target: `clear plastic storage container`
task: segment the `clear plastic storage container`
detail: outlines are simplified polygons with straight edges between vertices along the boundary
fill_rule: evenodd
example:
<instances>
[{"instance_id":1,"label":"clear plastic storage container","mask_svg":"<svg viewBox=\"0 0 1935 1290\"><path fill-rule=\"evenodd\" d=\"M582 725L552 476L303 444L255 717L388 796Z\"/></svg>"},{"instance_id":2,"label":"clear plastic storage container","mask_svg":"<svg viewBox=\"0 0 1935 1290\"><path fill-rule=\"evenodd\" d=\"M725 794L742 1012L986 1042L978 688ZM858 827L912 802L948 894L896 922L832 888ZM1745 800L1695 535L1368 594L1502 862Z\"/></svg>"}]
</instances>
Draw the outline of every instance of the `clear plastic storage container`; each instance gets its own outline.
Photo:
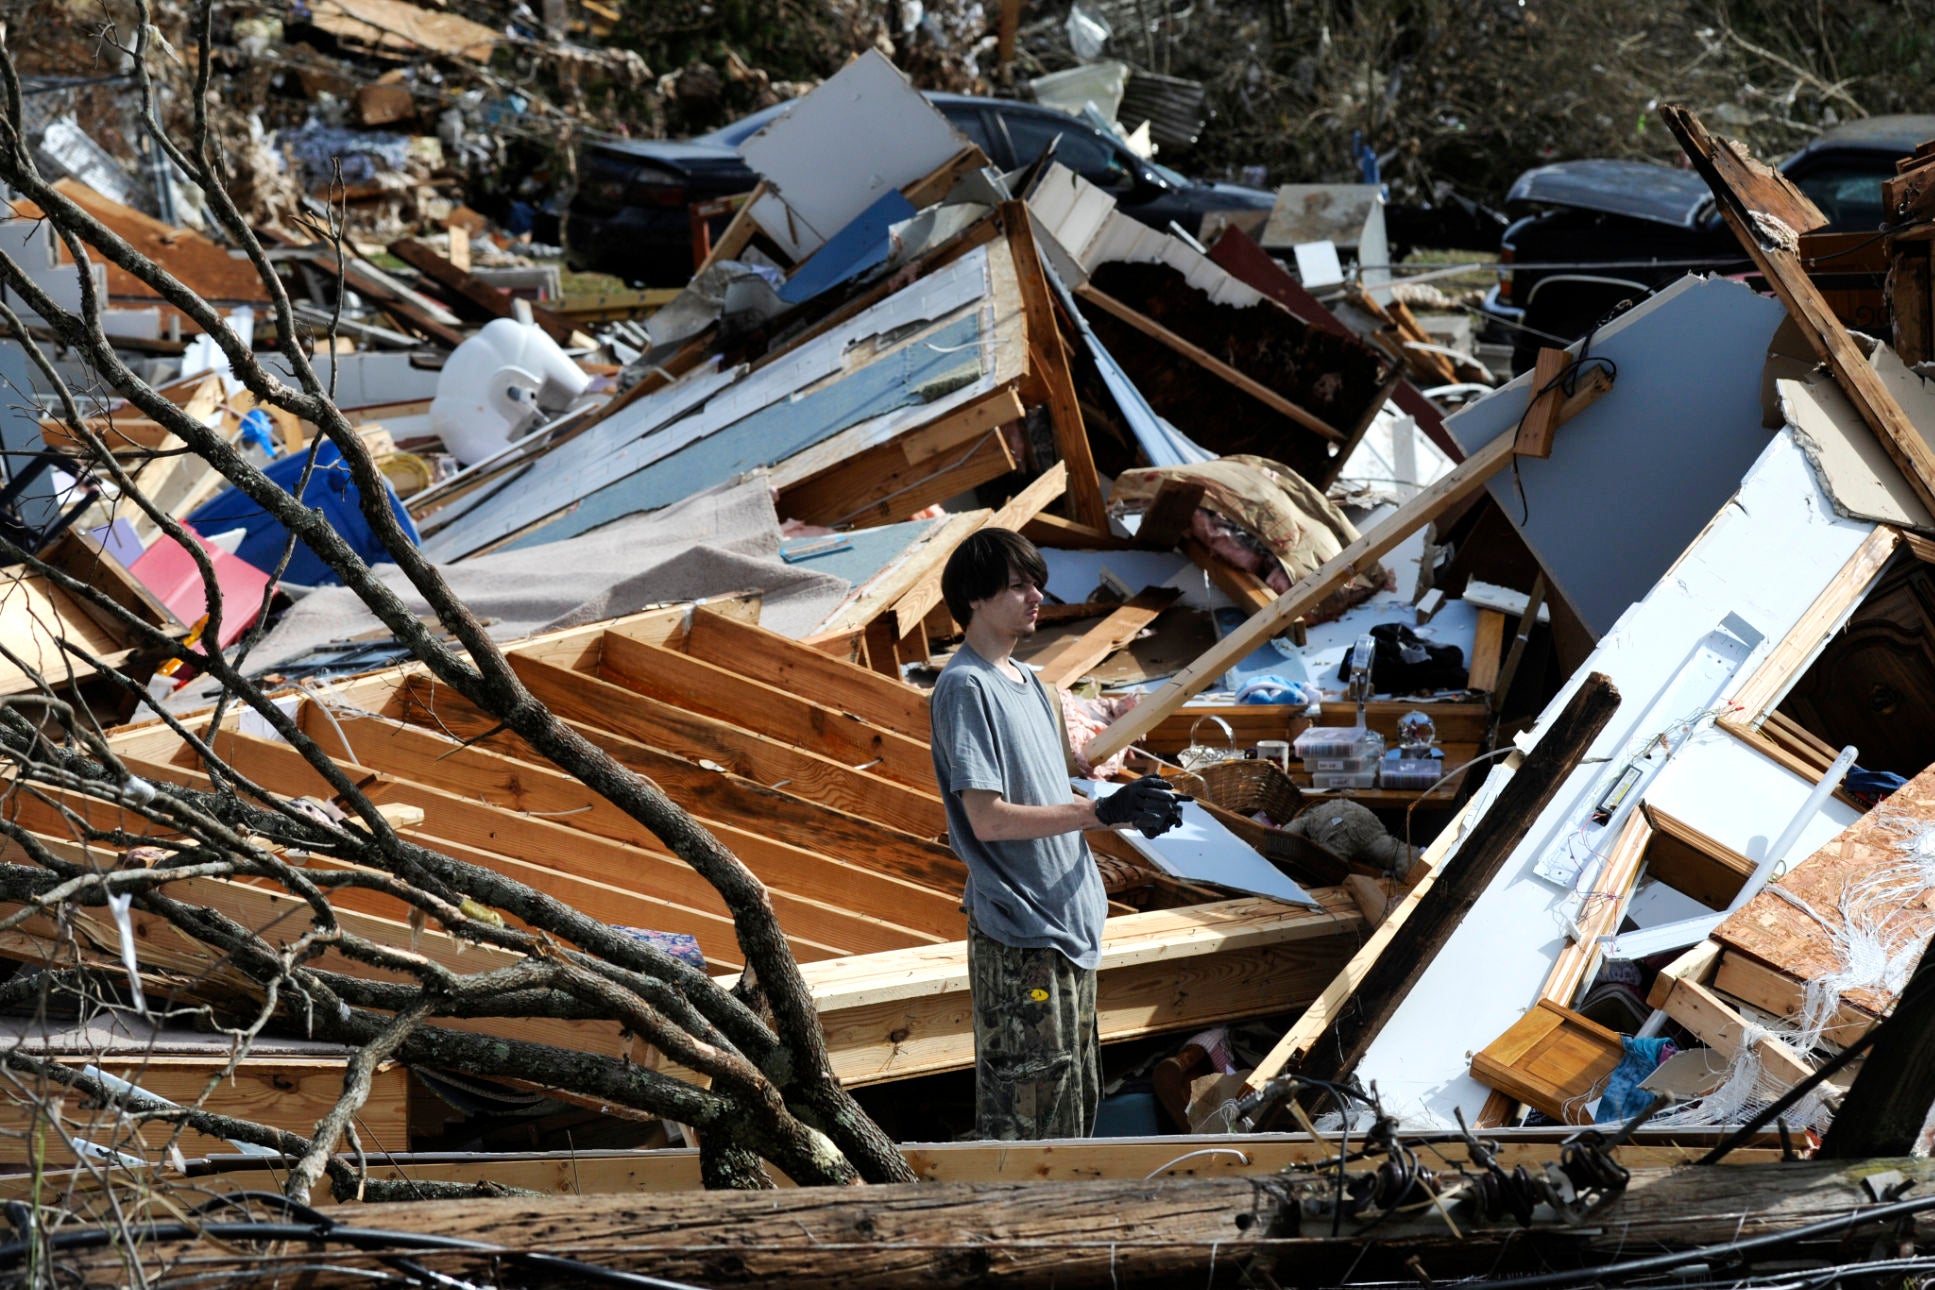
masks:
<instances>
[{"instance_id":1,"label":"clear plastic storage container","mask_svg":"<svg viewBox=\"0 0 1935 1290\"><path fill-rule=\"evenodd\" d=\"M1431 787L1445 774L1445 762L1434 758L1416 759L1399 758L1383 761L1379 767L1381 786L1390 789L1422 791Z\"/></svg>"},{"instance_id":2,"label":"clear plastic storage container","mask_svg":"<svg viewBox=\"0 0 1935 1290\"><path fill-rule=\"evenodd\" d=\"M1384 754L1384 738L1375 731L1353 727L1309 727L1295 739L1294 748L1296 755L1303 760L1305 770L1314 773L1321 771L1355 771L1375 768L1372 764ZM1342 761L1354 764L1322 765L1317 763Z\"/></svg>"}]
</instances>

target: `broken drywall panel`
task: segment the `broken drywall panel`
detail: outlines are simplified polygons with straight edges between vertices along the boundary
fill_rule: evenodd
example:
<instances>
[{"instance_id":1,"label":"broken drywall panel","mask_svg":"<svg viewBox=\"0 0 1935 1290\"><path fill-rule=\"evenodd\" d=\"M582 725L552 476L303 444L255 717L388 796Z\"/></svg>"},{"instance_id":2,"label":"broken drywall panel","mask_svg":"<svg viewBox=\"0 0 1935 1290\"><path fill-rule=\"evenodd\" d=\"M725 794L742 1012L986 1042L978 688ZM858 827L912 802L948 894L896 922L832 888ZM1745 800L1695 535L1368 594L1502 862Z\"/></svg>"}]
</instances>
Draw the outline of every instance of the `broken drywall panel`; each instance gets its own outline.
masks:
<instances>
[{"instance_id":1,"label":"broken drywall panel","mask_svg":"<svg viewBox=\"0 0 1935 1290\"><path fill-rule=\"evenodd\" d=\"M1550 580L1595 637L1604 635L1623 611L1651 587L1730 495L1770 437L1761 422L1760 375L1770 339L1785 313L1779 303L1736 282L1686 277L1592 335L1590 352L1618 364L1613 388L1566 424L1547 460L1521 458L1487 487L1543 566ZM1515 433L1532 387L1529 373L1446 421L1446 428L1468 454L1502 434Z\"/></svg>"},{"instance_id":2,"label":"broken drywall panel","mask_svg":"<svg viewBox=\"0 0 1935 1290\"><path fill-rule=\"evenodd\" d=\"M1113 196L1089 183L1067 167L1056 164L1049 166L1025 199L1037 223L1037 232L1045 232L1078 263L1085 263L1088 250L1116 208Z\"/></svg>"},{"instance_id":3,"label":"broken drywall panel","mask_svg":"<svg viewBox=\"0 0 1935 1290\"><path fill-rule=\"evenodd\" d=\"M1775 383L1780 409L1787 427L1806 454L1835 510L1845 516L1923 529L1932 523L1928 512L1839 386L1824 372L1813 379L1778 378Z\"/></svg>"},{"instance_id":4,"label":"broken drywall panel","mask_svg":"<svg viewBox=\"0 0 1935 1290\"><path fill-rule=\"evenodd\" d=\"M1303 245L1314 243L1353 248L1362 283L1381 304L1390 303L1391 259L1385 220L1383 188L1379 185L1322 184L1318 185L1283 185L1277 190L1276 201L1258 239L1263 248L1274 250L1297 250L1300 265Z\"/></svg>"},{"instance_id":5,"label":"broken drywall panel","mask_svg":"<svg viewBox=\"0 0 1935 1290\"><path fill-rule=\"evenodd\" d=\"M790 251L809 253L852 222L889 191L914 183L944 165L970 145L883 54L871 49L794 103L784 114L740 145L739 152L797 219L791 228L767 203L754 207L753 217L769 235L785 229Z\"/></svg>"},{"instance_id":6,"label":"broken drywall panel","mask_svg":"<svg viewBox=\"0 0 1935 1290\"><path fill-rule=\"evenodd\" d=\"M1616 760L1648 735L1635 724L1673 683L1714 625L1730 612L1762 638L1735 676L1749 676L1759 659L1790 631L1873 527L1834 515L1800 449L1786 435L1775 437L1681 560L1621 616L1540 720L1549 723L1584 677L1596 671L1610 676L1622 695L1621 706L1582 764L1565 782L1381 1033L1355 1072L1365 1082L1376 1080L1385 1107L1408 1124L1450 1126L1456 1107L1473 1119L1490 1091L1469 1076L1467 1059L1510 1026L1538 995L1567 939L1561 915L1570 895L1536 875L1537 866L1572 842L1573 824L1601 793ZM1658 713L1658 723L1695 721L1702 725L1642 795L1728 846L1751 855L1757 837L1780 830L1804 803L1812 786L1732 737L1708 732L1710 711ZM1832 827L1844 808L1832 806L1825 827ZM1637 438L1647 428L1623 422ZM1568 449L1562 432L1554 458Z\"/></svg>"},{"instance_id":7,"label":"broken drywall panel","mask_svg":"<svg viewBox=\"0 0 1935 1290\"><path fill-rule=\"evenodd\" d=\"M1182 823L1155 838L1147 838L1132 828L1117 832L1137 852L1170 875L1189 881L1212 883L1230 889L1315 908L1320 904L1296 883L1194 801L1185 801L1181 807ZM1107 798L1121 788L1120 784L1077 779L1072 782L1084 796Z\"/></svg>"},{"instance_id":8,"label":"broken drywall panel","mask_svg":"<svg viewBox=\"0 0 1935 1290\"><path fill-rule=\"evenodd\" d=\"M1081 266L1083 279L1101 264L1120 261L1166 264L1181 273L1188 284L1204 292L1215 303L1245 308L1260 302L1262 294L1236 278L1183 240L1123 215L1116 209L1113 197L1060 165L1052 165L1026 200L1040 226Z\"/></svg>"}]
</instances>

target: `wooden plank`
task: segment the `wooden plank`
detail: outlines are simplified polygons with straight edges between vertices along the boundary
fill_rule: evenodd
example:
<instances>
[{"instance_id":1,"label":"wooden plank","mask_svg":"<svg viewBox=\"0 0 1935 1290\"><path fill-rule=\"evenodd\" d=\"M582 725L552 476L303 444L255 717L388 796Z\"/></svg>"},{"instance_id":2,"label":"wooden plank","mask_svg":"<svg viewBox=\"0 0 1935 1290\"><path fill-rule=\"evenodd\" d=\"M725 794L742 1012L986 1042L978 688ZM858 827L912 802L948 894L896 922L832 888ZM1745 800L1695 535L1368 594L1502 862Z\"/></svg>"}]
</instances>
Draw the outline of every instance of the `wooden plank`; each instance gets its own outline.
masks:
<instances>
[{"instance_id":1,"label":"wooden plank","mask_svg":"<svg viewBox=\"0 0 1935 1290\"><path fill-rule=\"evenodd\" d=\"M342 1094L347 1057L247 1055L228 1078L216 1080L230 1062L226 1043L207 1056L163 1055L141 1052L100 1055L41 1054L77 1071L87 1063L169 1101L309 1136ZM43 1140L48 1163L77 1161L63 1134L156 1162L175 1128L168 1123L126 1120L25 1071L14 1070L0 1104L0 1164L22 1167L31 1163L35 1122L48 1123L36 1109L60 1103L61 1130L49 1126ZM374 1072L368 1098L356 1116L357 1130L370 1151L397 1149L409 1145L408 1069L386 1062ZM235 1151L230 1143L187 1128L178 1137L179 1148L189 1157Z\"/></svg>"},{"instance_id":2,"label":"wooden plank","mask_svg":"<svg viewBox=\"0 0 1935 1290\"><path fill-rule=\"evenodd\" d=\"M1217 556L1200 540L1192 536L1181 540L1180 548L1239 609L1252 616L1268 611L1278 597L1255 573L1231 565Z\"/></svg>"},{"instance_id":3,"label":"wooden plank","mask_svg":"<svg viewBox=\"0 0 1935 1290\"><path fill-rule=\"evenodd\" d=\"M1421 876L1389 912L1339 972L1270 1051L1244 1079L1245 1091L1256 1093L1280 1073L1303 1060L1311 1046L1350 1003L1358 987L1429 892L1442 865L1456 842L1472 808L1469 801L1424 852L1420 862Z\"/></svg>"},{"instance_id":4,"label":"wooden plank","mask_svg":"<svg viewBox=\"0 0 1935 1290\"><path fill-rule=\"evenodd\" d=\"M749 677L760 676L792 694L847 712L883 728L926 744L931 738L931 724L926 693L897 680L885 680L871 670L826 654L782 635L720 613L707 604L694 609L685 648L692 656Z\"/></svg>"},{"instance_id":5,"label":"wooden plank","mask_svg":"<svg viewBox=\"0 0 1935 1290\"><path fill-rule=\"evenodd\" d=\"M1066 462L1058 462L994 512L986 516L985 526L1018 531L1068 488L1071 476ZM943 603L940 584L942 570L946 557L942 556L929 566L929 571L913 584L893 603L891 611L897 623L913 624L921 621L937 605ZM968 534L962 533L948 550L949 556Z\"/></svg>"},{"instance_id":6,"label":"wooden plank","mask_svg":"<svg viewBox=\"0 0 1935 1290\"><path fill-rule=\"evenodd\" d=\"M1554 717L1522 765L1443 866L1435 882L1387 949L1357 985L1357 1007L1336 1017L1311 1046L1302 1073L1320 1081L1349 1074L1408 994L1579 762L1619 705L1619 692L1602 673L1586 676L1564 708Z\"/></svg>"},{"instance_id":7,"label":"wooden plank","mask_svg":"<svg viewBox=\"0 0 1935 1290\"><path fill-rule=\"evenodd\" d=\"M203 234L169 224L112 200L75 178L59 178L52 183L55 190L210 302L267 305L269 294L253 264ZM153 288L97 253L93 262L106 267L109 298L159 300ZM10 202L12 216L22 219L40 218L40 210L29 202ZM74 263L65 245L54 239L58 261L65 267Z\"/></svg>"},{"instance_id":8,"label":"wooden plank","mask_svg":"<svg viewBox=\"0 0 1935 1290\"><path fill-rule=\"evenodd\" d=\"M986 168L992 163L977 145L970 144L927 175L906 185L900 190L917 211L943 200L966 174Z\"/></svg>"},{"instance_id":9,"label":"wooden plank","mask_svg":"<svg viewBox=\"0 0 1935 1290\"><path fill-rule=\"evenodd\" d=\"M327 748L339 726L364 762L390 777L474 799L505 813L554 818L571 829L642 849L664 845L645 826L571 777L547 767L474 745L467 747L421 729L380 718L336 714L334 722L307 718L304 726ZM846 856L867 867L951 894L960 891L966 871L946 848L825 807L693 766L682 772L675 759L633 742L626 755L651 768L651 778L703 824L751 825L762 835L823 854ZM827 905L819 921L830 944L858 949L863 938L870 950L915 939L907 928L892 926L883 940L872 928L882 920L868 918L858 927L843 907ZM761 879L777 890L807 897L806 885L767 868ZM426 818L425 829L436 831L437 822Z\"/></svg>"},{"instance_id":10,"label":"wooden plank","mask_svg":"<svg viewBox=\"0 0 1935 1290\"><path fill-rule=\"evenodd\" d=\"M689 710L762 731L770 736L925 791L937 791L930 746L768 684L754 681L694 657L634 640L617 629L607 633L597 675L625 687Z\"/></svg>"},{"instance_id":11,"label":"wooden plank","mask_svg":"<svg viewBox=\"0 0 1935 1290\"><path fill-rule=\"evenodd\" d=\"M1361 936L1363 921L1348 898L1329 892L1323 909L1311 910L1257 898L1109 918L1105 928L1098 978L1098 1022L1103 1043L1297 1008L1314 996ZM862 1084L972 1066L973 1053L965 942L802 967L821 1014L836 1070L845 1084Z\"/></svg>"},{"instance_id":12,"label":"wooden plank","mask_svg":"<svg viewBox=\"0 0 1935 1290\"><path fill-rule=\"evenodd\" d=\"M1566 1124L1590 1124L1585 1106L1624 1057L1619 1034L1543 997L1497 1039L1471 1058L1473 1078Z\"/></svg>"},{"instance_id":13,"label":"wooden plank","mask_svg":"<svg viewBox=\"0 0 1935 1290\"><path fill-rule=\"evenodd\" d=\"M1520 615L1512 643L1500 668L1495 683L1496 706L1501 709L1528 647L1530 639L1538 624L1548 585L1542 571L1535 578L1527 599L1525 611Z\"/></svg>"},{"instance_id":14,"label":"wooden plank","mask_svg":"<svg viewBox=\"0 0 1935 1290\"><path fill-rule=\"evenodd\" d=\"M1574 1002L1595 973L1602 957L1601 939L1617 933L1643 868L1647 863L1654 829L1643 812L1634 812L1620 831L1602 865L1577 921L1581 935L1570 941L1558 955L1539 997L1564 1006Z\"/></svg>"},{"instance_id":15,"label":"wooden plank","mask_svg":"<svg viewBox=\"0 0 1935 1290\"><path fill-rule=\"evenodd\" d=\"M1843 565L1791 629L1732 697L1732 712L1739 715L1725 718L1752 728L1758 726L1834 630L1850 614L1900 544L1901 532L1888 526L1877 526Z\"/></svg>"},{"instance_id":16,"label":"wooden plank","mask_svg":"<svg viewBox=\"0 0 1935 1290\"><path fill-rule=\"evenodd\" d=\"M514 317L516 312L511 293L495 286L459 268L429 246L413 238L404 238L390 244L389 251L430 279L497 319ZM561 346L569 344L574 329L571 323L535 302L526 302L530 307L532 321Z\"/></svg>"},{"instance_id":17,"label":"wooden plank","mask_svg":"<svg viewBox=\"0 0 1935 1290\"><path fill-rule=\"evenodd\" d=\"M1137 546L1158 550L1172 550L1188 532L1196 510L1201 506L1207 487L1203 482L1172 478L1164 480L1147 510L1143 513L1135 535Z\"/></svg>"},{"instance_id":18,"label":"wooden plank","mask_svg":"<svg viewBox=\"0 0 1935 1290\"><path fill-rule=\"evenodd\" d=\"M1798 237L1827 222L1816 207L1781 173L1755 161L1738 142L1713 138L1690 112L1678 106L1664 106L1660 113L1712 190L1725 218L1815 350L1925 506L1935 509L1935 454L1830 308L1799 257Z\"/></svg>"},{"instance_id":19,"label":"wooden plank","mask_svg":"<svg viewBox=\"0 0 1935 1290\"><path fill-rule=\"evenodd\" d=\"M1674 980L1663 1008L1670 1017L1707 1045L1730 1059L1741 1050L1750 1025L1738 1012L1706 985L1689 979ZM1762 1064L1764 1076L1782 1090L1812 1075L1814 1066L1783 1043L1767 1035L1750 1045ZM1836 1090L1831 1083L1824 1087L1824 1093L1831 1098Z\"/></svg>"},{"instance_id":20,"label":"wooden plank","mask_svg":"<svg viewBox=\"0 0 1935 1290\"><path fill-rule=\"evenodd\" d=\"M1344 433L1259 381L1213 356L1140 312L1087 284L1080 284L1074 290L1083 302L1094 305L1120 321L1162 344L1301 426L1334 442L1342 442L1346 437Z\"/></svg>"},{"instance_id":21,"label":"wooden plank","mask_svg":"<svg viewBox=\"0 0 1935 1290\"><path fill-rule=\"evenodd\" d=\"M719 237L714 240L706 257L694 270L694 278L700 276L715 263L737 258L760 231L751 211L771 189L763 179L749 192Z\"/></svg>"},{"instance_id":22,"label":"wooden plank","mask_svg":"<svg viewBox=\"0 0 1935 1290\"><path fill-rule=\"evenodd\" d=\"M751 828L711 821L707 827L777 893L776 901L790 904L793 892L818 893L838 892L838 908L904 930L907 936L887 943L873 943L871 929L862 928L860 938L869 943L855 947L869 951L917 940L950 939L960 934L962 923L957 888L942 889L885 873L873 864L824 855L812 848L795 846ZM579 732L625 764L636 743L620 735L587 727ZM815 926L810 914L786 915L788 930L808 930ZM670 860L676 860L669 849L653 839L640 846ZM462 726L481 732L482 727L467 719Z\"/></svg>"},{"instance_id":23,"label":"wooden plank","mask_svg":"<svg viewBox=\"0 0 1935 1290\"><path fill-rule=\"evenodd\" d=\"M1489 694L1495 691L1502 657L1505 623L1505 615L1495 610L1481 609L1477 611L1477 626L1468 677L1468 688L1474 691Z\"/></svg>"},{"instance_id":24,"label":"wooden plank","mask_svg":"<svg viewBox=\"0 0 1935 1290\"><path fill-rule=\"evenodd\" d=\"M1063 640L1029 661L1046 685L1068 687L1117 650L1125 647L1150 623L1181 596L1180 589L1167 587L1146 588L1128 602L1086 632Z\"/></svg>"},{"instance_id":25,"label":"wooden plank","mask_svg":"<svg viewBox=\"0 0 1935 1290\"><path fill-rule=\"evenodd\" d=\"M1020 294L1031 357L1031 368L1048 405L1075 521L1106 532L1108 519L1077 394L1055 313L1026 203L1011 200L1000 207ZM1001 525L1019 530L1019 523Z\"/></svg>"},{"instance_id":26,"label":"wooden plank","mask_svg":"<svg viewBox=\"0 0 1935 1290\"><path fill-rule=\"evenodd\" d=\"M1162 718L1210 684L1235 663L1353 577L1359 565L1386 554L1413 533L1473 493L1512 459L1511 437L1500 435L1398 509L1374 530L1360 538L1239 627L1130 712L1099 734L1089 750L1090 760L1106 760L1147 734Z\"/></svg>"},{"instance_id":27,"label":"wooden plank","mask_svg":"<svg viewBox=\"0 0 1935 1290\"><path fill-rule=\"evenodd\" d=\"M721 970L739 964L741 955L725 903L668 851L618 846L551 821L496 811L442 790L381 776L367 768L344 766L374 801L397 800L424 809L425 823L400 835L456 859L522 882L581 911L595 911L607 922L693 934L710 963ZM287 745L226 732L216 738L217 755L246 757L253 779L272 791L294 796L324 796L329 791L318 775ZM208 791L212 784L197 763L124 756L123 761L144 777ZM332 905L392 921L406 918L401 906L377 893L346 889L334 894ZM812 941L802 930L788 938L801 958L833 957L844 947ZM321 857L311 860L322 867L343 867Z\"/></svg>"},{"instance_id":28,"label":"wooden plank","mask_svg":"<svg viewBox=\"0 0 1935 1290\"><path fill-rule=\"evenodd\" d=\"M1736 950L1724 950L1719 956L1711 980L1712 987L1720 995L1747 1005L1774 1017L1798 1018L1805 1007L1806 984ZM1824 1039L1844 1046L1863 1036L1876 1022L1876 1016L1844 1000L1838 1007L1823 1032Z\"/></svg>"},{"instance_id":29,"label":"wooden plank","mask_svg":"<svg viewBox=\"0 0 1935 1290\"><path fill-rule=\"evenodd\" d=\"M513 669L540 700L626 764L672 790L681 776L663 757L665 752L692 764L707 760L742 780L763 785L820 806L870 820L895 833L934 838L946 832L945 811L939 797L720 721L699 716L602 680L528 659L513 659ZM467 724L480 720L487 729L495 721L474 709L464 714ZM439 705L438 717L449 720L450 695L444 694Z\"/></svg>"},{"instance_id":30,"label":"wooden plank","mask_svg":"<svg viewBox=\"0 0 1935 1290\"><path fill-rule=\"evenodd\" d=\"M1131 540L1115 536L1110 530L1094 528L1045 512L1030 519L1020 530L1023 536L1043 548L1082 550L1116 550L1131 549L1136 545Z\"/></svg>"},{"instance_id":31,"label":"wooden plank","mask_svg":"<svg viewBox=\"0 0 1935 1290\"><path fill-rule=\"evenodd\" d=\"M1020 419L1025 411L1013 386L1003 386L947 415L782 489L776 504L781 517L819 525L861 527L900 522L926 506L955 497L1017 468L1001 428Z\"/></svg>"},{"instance_id":32,"label":"wooden plank","mask_svg":"<svg viewBox=\"0 0 1935 1290\"><path fill-rule=\"evenodd\" d=\"M1656 833L1648 845L1646 860L1648 875L1713 909L1722 910L1728 906L1757 867L1752 860L1705 835L1650 802L1640 806Z\"/></svg>"}]
</instances>

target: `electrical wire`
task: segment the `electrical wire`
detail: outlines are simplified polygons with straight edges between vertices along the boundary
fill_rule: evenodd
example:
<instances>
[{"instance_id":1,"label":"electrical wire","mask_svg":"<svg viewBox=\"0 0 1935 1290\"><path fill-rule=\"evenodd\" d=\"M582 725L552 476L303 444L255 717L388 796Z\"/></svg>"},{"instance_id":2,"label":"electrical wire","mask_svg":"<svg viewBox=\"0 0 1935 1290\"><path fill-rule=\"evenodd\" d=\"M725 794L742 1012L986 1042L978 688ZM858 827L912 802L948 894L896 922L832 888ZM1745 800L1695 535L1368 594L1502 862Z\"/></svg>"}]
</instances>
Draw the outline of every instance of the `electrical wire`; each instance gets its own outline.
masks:
<instances>
[{"instance_id":1,"label":"electrical wire","mask_svg":"<svg viewBox=\"0 0 1935 1290\"><path fill-rule=\"evenodd\" d=\"M635 1287L639 1290L701 1290L689 1284L627 1272L562 1256L513 1249L502 1245L446 1236L340 1224L323 1213L277 1193L241 1191L216 1198L203 1208L243 1207L249 1202L272 1204L288 1213L294 1221L245 1220L232 1222L152 1223L131 1228L100 1226L50 1233L36 1241L32 1236L0 1246L0 1268L14 1267L40 1250L65 1253L129 1244L210 1239L232 1243L249 1241L339 1244L380 1254L435 1253L482 1254L580 1283Z\"/></svg>"},{"instance_id":2,"label":"electrical wire","mask_svg":"<svg viewBox=\"0 0 1935 1290\"><path fill-rule=\"evenodd\" d=\"M1782 1231L1589 1268L1489 1281L1448 1282L1459 1290L1538 1290L1587 1282L1600 1285L1642 1273L1671 1270L1692 1263L1708 1263L1844 1232L1853 1227L1907 1217L1935 1209L1935 1195L1912 1200L1864 1207L1852 1212Z\"/></svg>"}]
</instances>

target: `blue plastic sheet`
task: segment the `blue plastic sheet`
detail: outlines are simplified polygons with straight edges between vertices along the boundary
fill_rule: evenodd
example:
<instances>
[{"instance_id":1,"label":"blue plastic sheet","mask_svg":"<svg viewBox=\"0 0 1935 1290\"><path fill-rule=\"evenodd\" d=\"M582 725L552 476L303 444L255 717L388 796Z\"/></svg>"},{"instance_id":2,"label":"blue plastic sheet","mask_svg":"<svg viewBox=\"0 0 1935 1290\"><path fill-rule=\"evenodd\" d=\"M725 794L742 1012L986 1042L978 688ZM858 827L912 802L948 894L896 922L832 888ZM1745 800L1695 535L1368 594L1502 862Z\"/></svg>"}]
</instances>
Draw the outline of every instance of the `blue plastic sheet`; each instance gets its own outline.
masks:
<instances>
[{"instance_id":1,"label":"blue plastic sheet","mask_svg":"<svg viewBox=\"0 0 1935 1290\"><path fill-rule=\"evenodd\" d=\"M307 506L321 511L330 525L367 564L393 560L361 513L361 496L334 442L324 441L318 451L314 470L300 499ZM273 574L290 534L255 501L232 487L193 513L189 521L203 534L212 535L240 528L247 532L235 554L257 568ZM321 558L300 542L296 544L282 580L305 586L338 585L338 577ZM308 457L307 451L291 454L265 468L264 473L279 486L294 491ZM418 542L417 531L402 503L386 483L385 490L390 510L413 545Z\"/></svg>"}]
</instances>

